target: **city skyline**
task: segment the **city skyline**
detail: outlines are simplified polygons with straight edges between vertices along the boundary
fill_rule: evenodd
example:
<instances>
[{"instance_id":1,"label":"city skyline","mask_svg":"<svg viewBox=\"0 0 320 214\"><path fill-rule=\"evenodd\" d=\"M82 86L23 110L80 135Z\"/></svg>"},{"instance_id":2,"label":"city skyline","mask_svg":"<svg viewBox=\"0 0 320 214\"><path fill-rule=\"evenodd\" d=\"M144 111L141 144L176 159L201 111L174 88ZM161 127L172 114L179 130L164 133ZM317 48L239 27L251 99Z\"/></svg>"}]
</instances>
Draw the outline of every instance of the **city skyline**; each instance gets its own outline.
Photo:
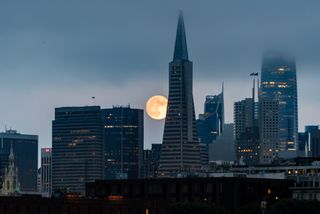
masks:
<instances>
[{"instance_id":1,"label":"city skyline","mask_svg":"<svg viewBox=\"0 0 320 214\"><path fill-rule=\"evenodd\" d=\"M160 10L152 16L148 13L154 12L155 7L147 4L139 11L142 17L136 17L126 6L124 9L128 16L133 15L132 20L107 20L112 17L119 18L113 13L107 16L101 8L96 15L91 12L87 18L77 20L85 10L83 1L76 7L74 19L63 20L70 10L72 4L67 4L62 13L62 19L52 20L54 13L58 11L59 3L51 3L54 9L44 7L42 11L30 15L33 10L29 5L26 10L21 10L25 3L17 7L21 15L7 19L8 13L0 13L4 24L3 35L0 44L3 48L0 55L3 59L0 63L3 81L0 97L4 100L1 116L0 128L4 130L5 125L26 133L39 134L39 148L51 146L51 122L54 117L54 108L64 106L80 106L97 104L105 108L120 104L130 104L135 108L144 108L146 102L149 97L156 94L167 95L167 62L172 58L172 46L174 42L175 21L179 6L175 2L172 6L160 5ZM229 20L215 9L213 4L207 3L216 15L211 15L207 9L199 18L195 16L203 6L197 6L192 12L191 2L183 8L188 26L187 31L190 51L194 64L194 95L196 115L202 112L202 105L206 95L217 94L220 90L221 82L225 81L225 110L226 122L232 122L233 102L250 96L251 81L248 75L252 72L260 72L263 48L257 47L253 50L245 50L243 56L230 51L234 49L226 45L226 53L220 51L229 40L225 40L219 48L218 43L223 35L231 36L229 25L235 27L235 14ZM307 37L303 37L304 48L297 55L298 94L299 98L299 129L303 129L304 125L319 124L319 114L316 110L320 103L316 100L318 90L316 82L319 76L316 71L320 69L312 59L306 60L307 56L317 50L308 50ZM145 114L145 147L149 148L152 143L162 143L163 122L154 121ZM320 25L318 21L310 15L303 15L304 21L314 20L304 34L317 37L317 32L311 31L312 27ZM240 36L254 31L232 29L241 33L235 42L240 50L240 41L249 41ZM293 10L287 13L283 21L290 27ZM251 22L245 19L239 19L241 26L255 26ZM274 20L269 20L268 25L275 24L274 28L267 28L275 30L279 27ZM13 7L10 3L5 3L0 11ZM236 15L247 12L242 5ZM93 11L97 8L97 4L91 4L88 10ZM168 8L169 16L165 17L162 13ZM298 5L294 2L292 7L298 10ZM34 20L44 16L43 22ZM287 40L296 40L300 34ZM222 8L227 8L226 4L218 5ZM99 16L103 16L102 21L98 21ZM110 8L120 9L119 5ZM95 101L91 100L92 95L96 97ZM151 31L142 30L143 28L152 29ZM257 6L257 12L263 9ZM124 58L127 63L120 63ZM247 18L255 15L250 13ZM142 10L150 8L149 12ZM115 58L117 63L111 63ZM211 19L204 19L207 15ZM255 29L255 36L259 37ZM102 8L107 8L107 3ZM151 19L146 21L146 16ZM30 24L33 20L36 24Z\"/></svg>"}]
</instances>

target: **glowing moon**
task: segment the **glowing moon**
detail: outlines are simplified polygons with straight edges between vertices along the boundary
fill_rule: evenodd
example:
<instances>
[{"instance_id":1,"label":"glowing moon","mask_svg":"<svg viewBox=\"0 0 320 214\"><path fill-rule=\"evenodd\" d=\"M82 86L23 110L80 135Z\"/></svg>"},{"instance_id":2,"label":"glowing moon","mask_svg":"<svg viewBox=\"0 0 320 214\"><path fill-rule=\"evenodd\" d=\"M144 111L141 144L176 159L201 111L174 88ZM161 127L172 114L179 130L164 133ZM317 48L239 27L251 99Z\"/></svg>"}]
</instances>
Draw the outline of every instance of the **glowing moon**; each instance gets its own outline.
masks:
<instances>
[{"instance_id":1,"label":"glowing moon","mask_svg":"<svg viewBox=\"0 0 320 214\"><path fill-rule=\"evenodd\" d=\"M167 107L168 101L166 97L159 95L154 96L150 97L146 104L146 111L149 116L153 119L157 120L161 120L165 118L166 116Z\"/></svg>"}]
</instances>

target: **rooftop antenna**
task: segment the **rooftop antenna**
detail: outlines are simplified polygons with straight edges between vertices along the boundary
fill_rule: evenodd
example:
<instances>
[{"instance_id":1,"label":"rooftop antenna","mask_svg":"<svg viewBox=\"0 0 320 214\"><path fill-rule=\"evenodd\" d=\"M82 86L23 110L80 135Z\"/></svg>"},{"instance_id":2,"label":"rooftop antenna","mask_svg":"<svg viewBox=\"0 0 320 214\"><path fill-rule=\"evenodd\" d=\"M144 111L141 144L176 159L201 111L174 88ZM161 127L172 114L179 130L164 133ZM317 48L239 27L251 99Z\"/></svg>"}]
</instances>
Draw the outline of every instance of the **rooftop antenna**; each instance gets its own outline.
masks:
<instances>
[{"instance_id":1,"label":"rooftop antenna","mask_svg":"<svg viewBox=\"0 0 320 214\"><path fill-rule=\"evenodd\" d=\"M255 101L255 93L256 81L256 77L258 80L257 76L258 78L258 73L254 73L254 72L249 75L252 76L253 76L253 83L252 92L253 104Z\"/></svg>"}]
</instances>

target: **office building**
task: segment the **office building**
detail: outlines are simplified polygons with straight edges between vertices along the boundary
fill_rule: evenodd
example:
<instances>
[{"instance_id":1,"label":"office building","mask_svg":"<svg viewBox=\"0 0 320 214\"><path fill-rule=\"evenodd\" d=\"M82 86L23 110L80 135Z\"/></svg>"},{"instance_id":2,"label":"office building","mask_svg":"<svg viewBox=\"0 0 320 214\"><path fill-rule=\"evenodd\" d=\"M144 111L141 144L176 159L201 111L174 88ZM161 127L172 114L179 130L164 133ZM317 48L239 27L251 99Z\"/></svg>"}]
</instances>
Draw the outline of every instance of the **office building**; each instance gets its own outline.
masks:
<instances>
[{"instance_id":1,"label":"office building","mask_svg":"<svg viewBox=\"0 0 320 214\"><path fill-rule=\"evenodd\" d=\"M278 157L281 150L279 139L280 126L279 109L279 102L277 101L268 100L260 99L259 102L260 107L259 110L259 126L260 148L260 164L270 164Z\"/></svg>"},{"instance_id":2,"label":"office building","mask_svg":"<svg viewBox=\"0 0 320 214\"><path fill-rule=\"evenodd\" d=\"M8 167L9 161L9 151L2 149L0 149L0 186L2 183L6 168Z\"/></svg>"},{"instance_id":3,"label":"office building","mask_svg":"<svg viewBox=\"0 0 320 214\"><path fill-rule=\"evenodd\" d=\"M159 169L160 173L159 176L172 177L182 173L189 174L197 173L201 168L200 157L200 149L196 125L193 97L193 73L193 64L188 58L187 44L186 39L184 22L182 14L180 13L178 22L173 60L169 65L169 91L167 112L165 122L163 139Z\"/></svg>"},{"instance_id":4,"label":"office building","mask_svg":"<svg viewBox=\"0 0 320 214\"><path fill-rule=\"evenodd\" d=\"M37 192L40 193L41 193L41 168L42 167L38 168L37 175Z\"/></svg>"},{"instance_id":5,"label":"office building","mask_svg":"<svg viewBox=\"0 0 320 214\"><path fill-rule=\"evenodd\" d=\"M245 98L247 99L234 103L234 130L236 146L236 153L238 164L254 165L258 164L260 159L259 152L260 148L259 143L259 128L257 127L255 115L256 113L255 103L253 98Z\"/></svg>"},{"instance_id":6,"label":"office building","mask_svg":"<svg viewBox=\"0 0 320 214\"><path fill-rule=\"evenodd\" d=\"M148 178L150 177L150 173L151 159L151 150L147 149L146 149L144 150L143 151L142 169L142 173L141 178Z\"/></svg>"},{"instance_id":7,"label":"office building","mask_svg":"<svg viewBox=\"0 0 320 214\"><path fill-rule=\"evenodd\" d=\"M47 196L48 198L51 194L52 192L52 149L50 148L41 148L41 159L40 178L40 191L43 196Z\"/></svg>"},{"instance_id":8,"label":"office building","mask_svg":"<svg viewBox=\"0 0 320 214\"><path fill-rule=\"evenodd\" d=\"M305 126L305 131L301 133L299 133L299 137L298 144L299 151L302 157L311 157L316 158L320 157L320 130L318 125L307 125L309 126Z\"/></svg>"},{"instance_id":9,"label":"office building","mask_svg":"<svg viewBox=\"0 0 320 214\"><path fill-rule=\"evenodd\" d=\"M106 162L105 169L105 179L136 179L141 177L143 169L142 167L143 161L144 124L143 115L143 110L130 108L130 106L120 106L102 110L104 130L105 146L104 144L105 152L105 158Z\"/></svg>"},{"instance_id":10,"label":"office building","mask_svg":"<svg viewBox=\"0 0 320 214\"><path fill-rule=\"evenodd\" d=\"M237 140L240 138L241 134L245 132L246 128L251 127L253 127L254 115L254 103L252 98L247 98L244 100L242 100L234 103L234 129L235 139Z\"/></svg>"},{"instance_id":11,"label":"office building","mask_svg":"<svg viewBox=\"0 0 320 214\"><path fill-rule=\"evenodd\" d=\"M299 132L298 135L298 145L297 149L298 147L297 156L300 157L309 157L310 155L310 146L308 140L309 140L309 136L308 133L304 132Z\"/></svg>"},{"instance_id":12,"label":"office building","mask_svg":"<svg viewBox=\"0 0 320 214\"><path fill-rule=\"evenodd\" d=\"M311 157L320 157L320 130L318 129L319 130L315 130L311 131L309 137L310 135L310 141L311 153Z\"/></svg>"},{"instance_id":13,"label":"office building","mask_svg":"<svg viewBox=\"0 0 320 214\"><path fill-rule=\"evenodd\" d=\"M83 107L63 107L55 109L55 118L52 123L52 191L61 190L59 191L74 192L84 194L85 190L85 183L99 179L103 179L103 142L103 127L101 110L99 106L87 106Z\"/></svg>"},{"instance_id":14,"label":"office building","mask_svg":"<svg viewBox=\"0 0 320 214\"><path fill-rule=\"evenodd\" d=\"M11 145L14 153L14 162L16 169L17 167L19 172L18 175L18 179L20 183L20 190L24 192L37 192L37 181L38 159L38 136L36 135L21 134L14 130L7 130L4 132L0 133L0 140L1 160L4 160L4 164L0 167L3 169L8 167L7 162L9 165L9 156L6 157L6 153L8 156L10 153Z\"/></svg>"},{"instance_id":15,"label":"office building","mask_svg":"<svg viewBox=\"0 0 320 214\"><path fill-rule=\"evenodd\" d=\"M220 136L223 131L224 125L224 104L223 91L218 95L210 95L206 96L206 99L204 105L204 112L203 114L199 114L199 117L197 121L197 128L200 141L200 143L207 145L212 143L219 136Z\"/></svg>"},{"instance_id":16,"label":"office building","mask_svg":"<svg viewBox=\"0 0 320 214\"><path fill-rule=\"evenodd\" d=\"M239 139L238 140L238 149L239 165L243 164L250 165L250 166L259 164L260 155L259 157L260 150L259 128L257 127L246 127L245 132L241 134Z\"/></svg>"},{"instance_id":17,"label":"office building","mask_svg":"<svg viewBox=\"0 0 320 214\"><path fill-rule=\"evenodd\" d=\"M144 161L144 168L145 172L144 177L147 178L156 178L157 176L159 166L161 149L161 144L152 144L151 150L145 150Z\"/></svg>"},{"instance_id":18,"label":"office building","mask_svg":"<svg viewBox=\"0 0 320 214\"><path fill-rule=\"evenodd\" d=\"M298 113L297 94L297 90L296 69L295 60L291 57L281 54L273 52L265 55L262 64L260 98L267 100L273 101L277 101L279 105L279 148L280 152L290 151L295 152L297 148L298 138Z\"/></svg>"},{"instance_id":19,"label":"office building","mask_svg":"<svg viewBox=\"0 0 320 214\"><path fill-rule=\"evenodd\" d=\"M200 147L200 161L202 168L203 169L204 169L208 168L209 160L209 149L208 145L200 143L199 145Z\"/></svg>"}]
</instances>

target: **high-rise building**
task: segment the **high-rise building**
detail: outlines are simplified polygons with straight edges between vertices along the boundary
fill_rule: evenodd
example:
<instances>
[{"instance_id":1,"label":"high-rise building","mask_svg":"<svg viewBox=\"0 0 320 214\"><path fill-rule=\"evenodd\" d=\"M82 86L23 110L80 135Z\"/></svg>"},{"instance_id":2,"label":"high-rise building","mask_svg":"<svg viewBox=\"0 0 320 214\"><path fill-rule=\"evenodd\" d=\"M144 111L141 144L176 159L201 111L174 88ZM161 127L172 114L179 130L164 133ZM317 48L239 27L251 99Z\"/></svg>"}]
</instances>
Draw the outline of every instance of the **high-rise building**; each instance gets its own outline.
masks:
<instances>
[{"instance_id":1,"label":"high-rise building","mask_svg":"<svg viewBox=\"0 0 320 214\"><path fill-rule=\"evenodd\" d=\"M4 177L5 171L8 166L9 162L9 151L2 149L0 149L0 187L1 189L2 182Z\"/></svg>"},{"instance_id":2,"label":"high-rise building","mask_svg":"<svg viewBox=\"0 0 320 214\"><path fill-rule=\"evenodd\" d=\"M310 134L309 133L310 141L310 149L311 157L314 157L319 158L320 156L320 132L319 127L317 130L313 130L309 132Z\"/></svg>"},{"instance_id":3,"label":"high-rise building","mask_svg":"<svg viewBox=\"0 0 320 214\"><path fill-rule=\"evenodd\" d=\"M236 142L239 138L240 139L241 134L245 132L246 128L251 127L253 127L254 123L254 103L252 98L247 98L244 100L242 100L234 103L234 130L235 138Z\"/></svg>"},{"instance_id":4,"label":"high-rise building","mask_svg":"<svg viewBox=\"0 0 320 214\"><path fill-rule=\"evenodd\" d=\"M305 126L305 131L301 133L299 133L299 146L300 156L308 157L312 157L316 158L320 157L320 130L318 125L307 125L309 126Z\"/></svg>"},{"instance_id":5,"label":"high-rise building","mask_svg":"<svg viewBox=\"0 0 320 214\"><path fill-rule=\"evenodd\" d=\"M169 91L167 112L165 122L162 147L160 159L159 176L170 177L182 173L195 173L200 170L201 166L200 161L200 149L196 126L193 96L193 64L188 58L187 44L186 39L184 22L182 13L180 13L178 22L173 60L169 65Z\"/></svg>"},{"instance_id":6,"label":"high-rise building","mask_svg":"<svg viewBox=\"0 0 320 214\"><path fill-rule=\"evenodd\" d=\"M224 91L222 87L222 91L220 94L216 95L210 95L206 96L206 98L204 106L204 112L207 113L215 115L216 117L217 122L216 123L216 128L215 128L219 134L218 135L222 133L224 128Z\"/></svg>"},{"instance_id":7,"label":"high-rise building","mask_svg":"<svg viewBox=\"0 0 320 214\"><path fill-rule=\"evenodd\" d=\"M277 101L279 105L279 148L280 152L293 151L297 150L298 134L298 114L297 91L296 69L295 60L291 57L286 56L282 54L276 53L269 53L265 55L262 65L261 80L260 98L273 101Z\"/></svg>"},{"instance_id":8,"label":"high-rise building","mask_svg":"<svg viewBox=\"0 0 320 214\"><path fill-rule=\"evenodd\" d=\"M143 132L144 128L143 111L142 109L134 109L129 106L126 107L120 106L102 110L103 118L105 145L104 144L105 152L105 158L106 162L105 169L105 179L134 179L142 177L142 170L144 133Z\"/></svg>"},{"instance_id":9,"label":"high-rise building","mask_svg":"<svg viewBox=\"0 0 320 214\"><path fill-rule=\"evenodd\" d=\"M224 125L224 104L223 91L218 95L210 95L206 96L206 98L204 106L204 112L203 114L199 114L199 117L197 121L197 128L200 141L200 143L207 145L212 143L219 136L220 136L223 131Z\"/></svg>"},{"instance_id":10,"label":"high-rise building","mask_svg":"<svg viewBox=\"0 0 320 214\"><path fill-rule=\"evenodd\" d=\"M309 157L309 149L310 149L308 141L309 138L308 133L304 132L299 132L298 135L298 156L301 157Z\"/></svg>"},{"instance_id":11,"label":"high-rise building","mask_svg":"<svg viewBox=\"0 0 320 214\"><path fill-rule=\"evenodd\" d=\"M40 178L40 191L42 195L50 197L49 196L51 195L52 191L52 149L50 148L41 148L41 159Z\"/></svg>"},{"instance_id":12,"label":"high-rise building","mask_svg":"<svg viewBox=\"0 0 320 214\"><path fill-rule=\"evenodd\" d=\"M247 127L244 132L239 136L241 137L237 140L238 150L237 148L239 164L243 163L247 165L255 165L259 164L260 160L259 151L260 153L260 147L259 128L257 127Z\"/></svg>"},{"instance_id":13,"label":"high-rise building","mask_svg":"<svg viewBox=\"0 0 320 214\"><path fill-rule=\"evenodd\" d=\"M142 172L142 176L140 177L147 178L151 177L150 174L151 168L150 170L151 166L151 150L147 149L146 148L143 152L143 158L142 169L143 167Z\"/></svg>"},{"instance_id":14,"label":"high-rise building","mask_svg":"<svg viewBox=\"0 0 320 214\"><path fill-rule=\"evenodd\" d=\"M38 168L37 175L37 192L40 193L41 193L41 168L42 167Z\"/></svg>"},{"instance_id":15,"label":"high-rise building","mask_svg":"<svg viewBox=\"0 0 320 214\"><path fill-rule=\"evenodd\" d=\"M260 148L259 143L259 129L256 125L255 114L255 104L253 98L245 98L247 99L234 103L234 131L236 146L236 154L238 162L242 164L251 165L255 165L259 163L259 152Z\"/></svg>"},{"instance_id":16,"label":"high-rise building","mask_svg":"<svg viewBox=\"0 0 320 214\"><path fill-rule=\"evenodd\" d=\"M56 190L74 192L85 194L85 182L92 182L98 179L103 179L103 148L104 144L103 137L103 127L101 110L99 106L87 106L85 107L63 107L55 109L55 118L52 123L52 191Z\"/></svg>"},{"instance_id":17,"label":"high-rise building","mask_svg":"<svg viewBox=\"0 0 320 214\"><path fill-rule=\"evenodd\" d=\"M157 174L159 165L161 149L161 144L152 144L152 146L151 150L145 150L144 161L144 177L147 178L153 178L157 177Z\"/></svg>"},{"instance_id":18,"label":"high-rise building","mask_svg":"<svg viewBox=\"0 0 320 214\"><path fill-rule=\"evenodd\" d=\"M279 106L279 102L274 100L270 100L260 99L259 102L259 126L260 148L260 164L271 164L279 155L280 150L279 135L280 130Z\"/></svg>"},{"instance_id":19,"label":"high-rise building","mask_svg":"<svg viewBox=\"0 0 320 214\"><path fill-rule=\"evenodd\" d=\"M7 130L0 134L0 141L1 159L4 160L4 168L7 168L9 163L9 156L5 156L10 154L11 145L14 152L14 163L16 167L17 167L19 171L18 175L18 179L20 183L20 190L23 192L37 192L37 181L38 159L38 136L36 135L21 134L14 130Z\"/></svg>"}]
</instances>

